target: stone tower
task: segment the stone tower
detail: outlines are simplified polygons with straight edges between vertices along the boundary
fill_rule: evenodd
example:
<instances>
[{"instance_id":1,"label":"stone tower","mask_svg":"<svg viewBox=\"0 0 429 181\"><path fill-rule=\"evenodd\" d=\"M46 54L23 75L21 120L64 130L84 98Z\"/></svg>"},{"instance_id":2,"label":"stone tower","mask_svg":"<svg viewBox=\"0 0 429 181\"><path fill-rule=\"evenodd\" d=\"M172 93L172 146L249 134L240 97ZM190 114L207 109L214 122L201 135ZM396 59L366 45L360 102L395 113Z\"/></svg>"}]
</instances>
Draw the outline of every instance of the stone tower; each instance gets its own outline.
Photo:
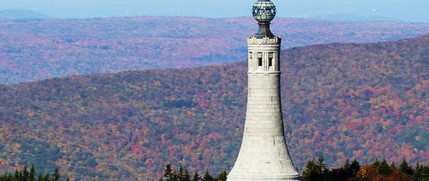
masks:
<instances>
[{"instance_id":1,"label":"stone tower","mask_svg":"<svg viewBox=\"0 0 429 181\"><path fill-rule=\"evenodd\" d=\"M270 30L270 22L274 19L276 12L274 4L269 0L258 0L253 7L253 15L259 26L258 33L247 38L248 48L248 94L246 118L242 143L238 157L233 168L228 176L228 181L276 181L299 180L299 175L294 166L288 151L284 134L284 128L282 118L280 92L280 54L281 38L274 35Z\"/></svg>"}]
</instances>

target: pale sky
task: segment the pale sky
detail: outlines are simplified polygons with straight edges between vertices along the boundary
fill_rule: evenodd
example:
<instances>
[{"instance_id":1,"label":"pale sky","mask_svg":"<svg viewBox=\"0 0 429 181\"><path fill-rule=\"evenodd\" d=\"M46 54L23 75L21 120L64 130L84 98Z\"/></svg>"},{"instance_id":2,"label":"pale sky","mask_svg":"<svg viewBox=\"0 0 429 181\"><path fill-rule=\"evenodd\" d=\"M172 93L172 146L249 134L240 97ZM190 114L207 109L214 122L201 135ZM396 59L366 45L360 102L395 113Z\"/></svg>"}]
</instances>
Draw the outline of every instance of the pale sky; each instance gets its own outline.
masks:
<instances>
[{"instance_id":1,"label":"pale sky","mask_svg":"<svg viewBox=\"0 0 429 181\"><path fill-rule=\"evenodd\" d=\"M31 10L57 18L84 18L103 17L126 16L145 16L149 15L158 16L193 16L217 18L222 17L227 17L250 16L250 11L251 7L256 0L156 0L55 0L0 0L0 10L13 9L20 9ZM320 18L335 15L343 15L361 17L375 17L389 19L397 21L412 21L429 22L429 0L271 0L276 4L278 11L278 16L285 17Z\"/></svg>"}]
</instances>

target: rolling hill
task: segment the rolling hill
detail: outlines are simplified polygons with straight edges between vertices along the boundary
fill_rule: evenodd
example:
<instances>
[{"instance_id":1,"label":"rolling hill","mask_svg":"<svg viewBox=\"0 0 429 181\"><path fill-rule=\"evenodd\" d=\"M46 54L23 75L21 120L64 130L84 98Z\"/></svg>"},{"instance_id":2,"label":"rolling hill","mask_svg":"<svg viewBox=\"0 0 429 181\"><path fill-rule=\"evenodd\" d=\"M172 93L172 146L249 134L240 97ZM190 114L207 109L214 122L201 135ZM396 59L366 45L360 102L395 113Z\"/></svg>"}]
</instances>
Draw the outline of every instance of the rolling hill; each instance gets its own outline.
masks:
<instances>
[{"instance_id":1,"label":"rolling hill","mask_svg":"<svg viewBox=\"0 0 429 181\"><path fill-rule=\"evenodd\" d=\"M0 84L9 84L61 77L72 75L106 73L110 73L131 70L138 70L158 68L169 68L192 67L243 61L246 57L246 36L253 34L256 30L257 26L253 19L247 18L213 19L190 17L127 17L124 18L68 19L24 20L0 20L0 35L2 39L0 43ZM333 22L317 20L277 18L273 23L273 30L285 40L283 44L285 48L304 46L312 44L333 43L360 43L396 40L429 33L429 23L355 23Z\"/></svg>"},{"instance_id":2,"label":"rolling hill","mask_svg":"<svg viewBox=\"0 0 429 181\"><path fill-rule=\"evenodd\" d=\"M37 82L0 86L0 170L12 171L17 167L34 163L36 167L51 170L57 165L70 176L81 180L100 179L136 180L160 178L165 164L169 162L196 170L208 168L214 173L231 168L238 153L245 115L247 62L239 62L230 64L193 68L151 70L50 79ZM289 148L296 165L301 169L308 158L323 156L327 165L339 166L347 159L357 158L363 165L378 158L399 163L404 157L413 164L419 160L426 163L429 158L429 120L429 35L419 37L392 42L361 44L328 44L294 48L284 51L282 55L282 102L284 119Z\"/></svg>"},{"instance_id":3,"label":"rolling hill","mask_svg":"<svg viewBox=\"0 0 429 181\"><path fill-rule=\"evenodd\" d=\"M17 9L7 9L5 10L0 10L0 18L18 20L28 20L33 19L31 20L38 19L50 19L52 18L48 16L41 13L35 12L36 11Z\"/></svg>"}]
</instances>

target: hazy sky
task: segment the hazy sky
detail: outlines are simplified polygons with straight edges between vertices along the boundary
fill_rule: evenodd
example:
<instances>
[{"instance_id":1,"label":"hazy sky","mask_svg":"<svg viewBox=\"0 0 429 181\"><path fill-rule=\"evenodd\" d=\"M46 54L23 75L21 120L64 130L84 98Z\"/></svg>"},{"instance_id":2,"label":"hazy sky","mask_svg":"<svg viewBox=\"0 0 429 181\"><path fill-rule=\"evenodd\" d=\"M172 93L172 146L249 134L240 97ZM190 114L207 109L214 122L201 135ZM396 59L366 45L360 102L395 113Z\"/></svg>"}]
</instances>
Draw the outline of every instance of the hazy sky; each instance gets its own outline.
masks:
<instances>
[{"instance_id":1,"label":"hazy sky","mask_svg":"<svg viewBox=\"0 0 429 181\"><path fill-rule=\"evenodd\" d=\"M249 16L251 7L256 0L0 0L0 10L11 9L23 9L36 11L57 18L84 18L99 17L122 16L139 16L143 15L166 16L185 16L216 17L226 17ZM277 7L279 16L286 17L301 17L308 18L321 17L333 14L344 14L356 16L373 17L384 17L390 19L402 21L422 21L429 22L429 0L273 0Z\"/></svg>"}]
</instances>

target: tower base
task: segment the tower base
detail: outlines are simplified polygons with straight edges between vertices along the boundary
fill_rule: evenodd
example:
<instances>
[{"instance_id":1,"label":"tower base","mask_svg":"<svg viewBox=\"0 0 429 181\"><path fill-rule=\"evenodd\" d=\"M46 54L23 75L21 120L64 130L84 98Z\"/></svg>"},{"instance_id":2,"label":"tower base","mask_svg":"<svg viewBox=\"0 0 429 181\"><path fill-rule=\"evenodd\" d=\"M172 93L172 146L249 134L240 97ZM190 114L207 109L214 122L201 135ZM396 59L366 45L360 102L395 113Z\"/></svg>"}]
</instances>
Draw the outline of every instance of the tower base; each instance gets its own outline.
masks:
<instances>
[{"instance_id":1,"label":"tower base","mask_svg":"<svg viewBox=\"0 0 429 181\"><path fill-rule=\"evenodd\" d=\"M247 177L249 178L242 177L236 178L229 176L228 175L227 181L301 181L301 178L299 177L283 178L271 178L267 177L265 178L261 178Z\"/></svg>"}]
</instances>

